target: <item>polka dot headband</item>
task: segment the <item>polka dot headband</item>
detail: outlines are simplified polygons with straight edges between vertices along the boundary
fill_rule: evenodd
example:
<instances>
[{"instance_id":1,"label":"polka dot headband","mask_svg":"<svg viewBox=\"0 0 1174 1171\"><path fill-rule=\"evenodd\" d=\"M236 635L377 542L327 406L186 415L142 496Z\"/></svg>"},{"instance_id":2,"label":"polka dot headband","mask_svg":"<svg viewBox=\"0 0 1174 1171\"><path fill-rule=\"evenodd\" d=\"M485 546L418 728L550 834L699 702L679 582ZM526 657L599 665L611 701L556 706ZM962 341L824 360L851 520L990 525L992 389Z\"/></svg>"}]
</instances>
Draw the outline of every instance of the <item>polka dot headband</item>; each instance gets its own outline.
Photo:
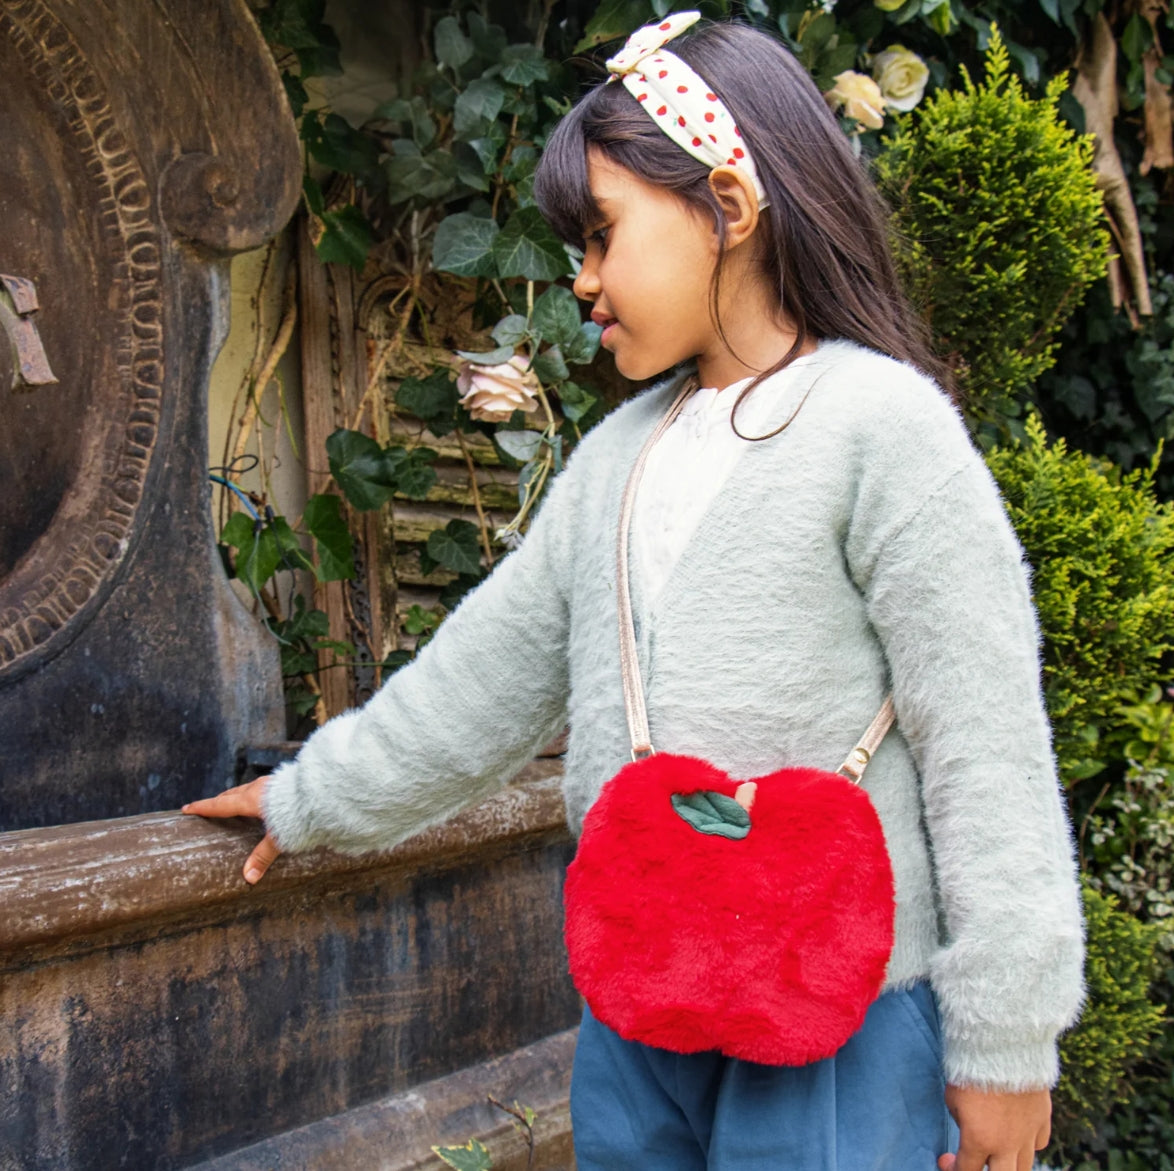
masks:
<instances>
[{"instance_id":1,"label":"polka dot headband","mask_svg":"<svg viewBox=\"0 0 1174 1171\"><path fill-rule=\"evenodd\" d=\"M645 26L632 34L621 51L606 62L610 81L621 80L662 131L688 154L711 167L726 165L739 168L752 179L761 209L766 205L766 196L747 146L725 103L689 65L662 46L701 19L697 10L673 14L658 24Z\"/></svg>"}]
</instances>

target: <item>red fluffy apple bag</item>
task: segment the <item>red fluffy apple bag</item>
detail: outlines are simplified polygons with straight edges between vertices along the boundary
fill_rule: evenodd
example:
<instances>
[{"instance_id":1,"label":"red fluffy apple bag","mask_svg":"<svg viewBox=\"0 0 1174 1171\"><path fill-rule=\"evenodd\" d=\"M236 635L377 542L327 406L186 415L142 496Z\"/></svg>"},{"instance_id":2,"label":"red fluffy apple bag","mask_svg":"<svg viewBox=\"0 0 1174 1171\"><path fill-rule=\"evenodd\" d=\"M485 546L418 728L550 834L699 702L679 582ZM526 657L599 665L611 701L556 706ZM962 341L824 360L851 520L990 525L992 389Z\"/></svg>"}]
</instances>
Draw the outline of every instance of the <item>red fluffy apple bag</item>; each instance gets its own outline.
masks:
<instances>
[{"instance_id":1,"label":"red fluffy apple bag","mask_svg":"<svg viewBox=\"0 0 1174 1171\"><path fill-rule=\"evenodd\" d=\"M617 589L625 702L632 743L632 761L607 783L589 812L565 884L565 934L573 982L596 1018L623 1037L682 1054L716 1049L728 1056L770 1065L800 1065L831 1056L856 1032L881 988L893 942L894 882L879 817L858 781L894 718L890 697L837 773L799 766L740 783L702 759L652 751L637 658L628 584L628 538L636 489L651 448L676 417L693 388L687 385L646 443L629 477L620 518Z\"/></svg>"}]
</instances>

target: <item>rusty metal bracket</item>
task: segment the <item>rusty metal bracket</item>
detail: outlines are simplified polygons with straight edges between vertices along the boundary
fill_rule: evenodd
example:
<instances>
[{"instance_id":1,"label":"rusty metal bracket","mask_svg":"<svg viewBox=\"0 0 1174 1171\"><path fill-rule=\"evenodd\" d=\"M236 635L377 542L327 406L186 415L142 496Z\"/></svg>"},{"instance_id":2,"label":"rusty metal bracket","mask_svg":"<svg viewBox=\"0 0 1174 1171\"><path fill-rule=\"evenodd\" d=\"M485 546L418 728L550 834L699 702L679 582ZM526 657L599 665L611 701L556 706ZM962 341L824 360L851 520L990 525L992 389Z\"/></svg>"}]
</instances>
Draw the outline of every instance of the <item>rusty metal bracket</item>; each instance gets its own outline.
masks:
<instances>
[{"instance_id":1,"label":"rusty metal bracket","mask_svg":"<svg viewBox=\"0 0 1174 1171\"><path fill-rule=\"evenodd\" d=\"M39 308L35 286L32 280L0 274L0 321L16 353L18 374L11 390L28 389L58 382L50 368L40 336L32 316Z\"/></svg>"}]
</instances>

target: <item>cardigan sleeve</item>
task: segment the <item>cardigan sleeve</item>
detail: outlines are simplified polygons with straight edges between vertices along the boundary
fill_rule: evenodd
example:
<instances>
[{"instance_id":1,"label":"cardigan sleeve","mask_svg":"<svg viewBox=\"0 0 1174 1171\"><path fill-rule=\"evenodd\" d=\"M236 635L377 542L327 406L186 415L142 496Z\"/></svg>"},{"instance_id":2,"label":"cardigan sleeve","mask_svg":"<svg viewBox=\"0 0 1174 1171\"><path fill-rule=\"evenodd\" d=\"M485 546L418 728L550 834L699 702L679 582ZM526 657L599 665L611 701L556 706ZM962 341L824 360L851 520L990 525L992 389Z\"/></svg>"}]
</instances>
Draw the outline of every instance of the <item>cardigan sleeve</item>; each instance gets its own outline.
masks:
<instances>
[{"instance_id":1,"label":"cardigan sleeve","mask_svg":"<svg viewBox=\"0 0 1174 1171\"><path fill-rule=\"evenodd\" d=\"M929 973L942 1010L946 1077L953 1084L1015 1090L1053 1085L1058 1077L1056 1037L1076 1019L1082 1002L1083 931L1071 835L1051 748L1051 736L1040 685L1039 632L1029 590L1029 570L991 474L970 444L962 423L934 390L938 400L920 420L917 459L897 441L885 474L898 480L901 500L915 502L906 513L881 524L886 490L879 480L869 486L873 526L859 540L868 613L886 653L898 723L920 773L924 813L945 934Z\"/></svg>"},{"instance_id":2,"label":"cardigan sleeve","mask_svg":"<svg viewBox=\"0 0 1174 1171\"><path fill-rule=\"evenodd\" d=\"M412 662L395 673L363 707L334 717L311 736L294 762L277 769L265 788L264 822L284 851L300 851L324 844L349 853L389 848L483 798L519 771L564 725L568 684L567 656L568 614L565 577L573 511L567 505L570 469L555 480L521 547L500 561L486 580L466 597Z\"/></svg>"}]
</instances>

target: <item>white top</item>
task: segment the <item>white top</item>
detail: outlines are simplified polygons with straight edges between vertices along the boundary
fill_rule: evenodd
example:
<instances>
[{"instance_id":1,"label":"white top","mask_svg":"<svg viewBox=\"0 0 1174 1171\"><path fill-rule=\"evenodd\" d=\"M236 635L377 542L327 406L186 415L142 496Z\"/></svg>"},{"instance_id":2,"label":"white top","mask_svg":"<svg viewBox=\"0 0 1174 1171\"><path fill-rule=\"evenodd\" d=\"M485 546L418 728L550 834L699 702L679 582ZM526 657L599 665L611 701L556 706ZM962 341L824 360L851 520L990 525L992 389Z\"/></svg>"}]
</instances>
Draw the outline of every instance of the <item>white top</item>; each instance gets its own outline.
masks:
<instances>
[{"instance_id":1,"label":"white top","mask_svg":"<svg viewBox=\"0 0 1174 1171\"><path fill-rule=\"evenodd\" d=\"M700 521L727 480L749 443L733 431L730 415L740 393L753 379L747 378L720 389L710 387L697 390L650 453L637 493L633 514L631 544L634 574L639 577L646 606L653 606ZM755 436L769 433L779 424L772 419L771 402L790 371L805 364L806 355L795 360L786 370L764 381L743 402L737 413L738 430L744 435Z\"/></svg>"}]
</instances>

